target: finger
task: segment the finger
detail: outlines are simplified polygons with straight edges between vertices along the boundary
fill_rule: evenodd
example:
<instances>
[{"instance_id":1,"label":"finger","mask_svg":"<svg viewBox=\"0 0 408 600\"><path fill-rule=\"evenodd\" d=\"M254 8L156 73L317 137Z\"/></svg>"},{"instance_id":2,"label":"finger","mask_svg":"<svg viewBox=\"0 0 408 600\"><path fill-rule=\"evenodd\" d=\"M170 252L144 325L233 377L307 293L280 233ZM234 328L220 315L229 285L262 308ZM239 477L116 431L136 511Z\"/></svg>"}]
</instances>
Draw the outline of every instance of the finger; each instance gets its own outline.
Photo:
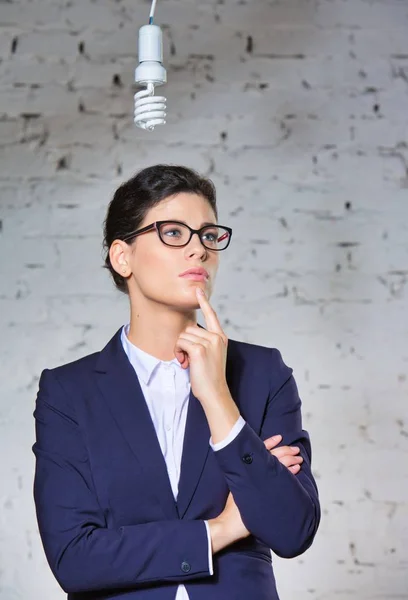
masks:
<instances>
[{"instance_id":1,"label":"finger","mask_svg":"<svg viewBox=\"0 0 408 600\"><path fill-rule=\"evenodd\" d=\"M280 446L282 447L271 449L270 451L273 455L278 456L276 457L287 455L293 455L292 451L291 451L290 447L286 446Z\"/></svg>"},{"instance_id":2,"label":"finger","mask_svg":"<svg viewBox=\"0 0 408 600\"><path fill-rule=\"evenodd\" d=\"M192 333L192 332L186 330L184 331L180 334L178 339L185 339L190 341L196 344L200 344L208 348L211 342L212 341L208 339L208 337L198 335L196 332Z\"/></svg>"},{"instance_id":3,"label":"finger","mask_svg":"<svg viewBox=\"0 0 408 600\"><path fill-rule=\"evenodd\" d=\"M270 451L276 456L286 454L295 455L299 454L299 450L300 449L289 446L281 446L278 448L276 448Z\"/></svg>"},{"instance_id":4,"label":"finger","mask_svg":"<svg viewBox=\"0 0 408 600\"><path fill-rule=\"evenodd\" d=\"M179 362L181 367L185 369L189 367L189 361L188 354L183 351L175 351L174 353L176 358Z\"/></svg>"},{"instance_id":5,"label":"finger","mask_svg":"<svg viewBox=\"0 0 408 600\"><path fill-rule=\"evenodd\" d=\"M280 463L287 467L295 466L303 462L303 458L301 457L295 457L286 455L278 459Z\"/></svg>"},{"instance_id":6,"label":"finger","mask_svg":"<svg viewBox=\"0 0 408 600\"><path fill-rule=\"evenodd\" d=\"M181 366L185 369L189 366L190 358L189 354L196 352L197 344L188 339L184 339L181 335L177 341L174 347L174 353Z\"/></svg>"},{"instance_id":7,"label":"finger","mask_svg":"<svg viewBox=\"0 0 408 600\"><path fill-rule=\"evenodd\" d=\"M270 450L274 447L282 440L282 436L279 434L266 439L264 442L265 445L268 450Z\"/></svg>"},{"instance_id":8,"label":"finger","mask_svg":"<svg viewBox=\"0 0 408 600\"><path fill-rule=\"evenodd\" d=\"M218 318L214 309L210 304L205 292L202 288L198 287L196 289L196 295L205 319L206 325L208 330L217 333L226 341L227 337L224 332L219 322Z\"/></svg>"},{"instance_id":9,"label":"finger","mask_svg":"<svg viewBox=\"0 0 408 600\"><path fill-rule=\"evenodd\" d=\"M218 333L212 332L200 327L196 326L189 326L182 332L181 336L185 333L196 336L202 340L205 340L210 344L220 340L220 338L224 341L222 337Z\"/></svg>"},{"instance_id":10,"label":"finger","mask_svg":"<svg viewBox=\"0 0 408 600\"><path fill-rule=\"evenodd\" d=\"M301 466L299 465L294 465L296 466L289 467L289 471L295 475L301 470Z\"/></svg>"}]
</instances>

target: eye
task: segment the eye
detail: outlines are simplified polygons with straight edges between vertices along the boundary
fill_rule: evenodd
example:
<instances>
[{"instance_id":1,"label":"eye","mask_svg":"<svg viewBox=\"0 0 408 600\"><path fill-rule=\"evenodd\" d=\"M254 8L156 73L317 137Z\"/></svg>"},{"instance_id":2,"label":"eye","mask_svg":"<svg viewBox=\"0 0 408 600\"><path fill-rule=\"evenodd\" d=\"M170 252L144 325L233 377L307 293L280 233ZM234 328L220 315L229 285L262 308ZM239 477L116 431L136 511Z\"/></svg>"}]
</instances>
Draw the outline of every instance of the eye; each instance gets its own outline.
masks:
<instances>
[{"instance_id":1,"label":"eye","mask_svg":"<svg viewBox=\"0 0 408 600\"><path fill-rule=\"evenodd\" d=\"M182 235L182 233L180 229L175 228L171 228L164 231L164 234L168 237L177 237ZM175 233L177 235L172 235Z\"/></svg>"},{"instance_id":2,"label":"eye","mask_svg":"<svg viewBox=\"0 0 408 600\"><path fill-rule=\"evenodd\" d=\"M214 242L217 241L218 237L218 232L209 232L207 231L202 237L210 242Z\"/></svg>"}]
</instances>

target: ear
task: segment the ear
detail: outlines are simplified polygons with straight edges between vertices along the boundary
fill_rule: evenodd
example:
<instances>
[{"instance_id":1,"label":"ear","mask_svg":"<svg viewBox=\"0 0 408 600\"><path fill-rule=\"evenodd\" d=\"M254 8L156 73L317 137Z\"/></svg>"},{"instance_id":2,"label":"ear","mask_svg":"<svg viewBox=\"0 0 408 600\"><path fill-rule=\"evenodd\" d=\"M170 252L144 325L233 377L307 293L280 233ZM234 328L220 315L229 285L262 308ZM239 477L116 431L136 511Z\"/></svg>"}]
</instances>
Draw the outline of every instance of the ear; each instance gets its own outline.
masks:
<instances>
[{"instance_id":1,"label":"ear","mask_svg":"<svg viewBox=\"0 0 408 600\"><path fill-rule=\"evenodd\" d=\"M131 275L130 260L129 262L130 254L130 246L121 240L114 240L111 245L109 251L109 255L111 264L115 271L123 277L128 277Z\"/></svg>"}]
</instances>

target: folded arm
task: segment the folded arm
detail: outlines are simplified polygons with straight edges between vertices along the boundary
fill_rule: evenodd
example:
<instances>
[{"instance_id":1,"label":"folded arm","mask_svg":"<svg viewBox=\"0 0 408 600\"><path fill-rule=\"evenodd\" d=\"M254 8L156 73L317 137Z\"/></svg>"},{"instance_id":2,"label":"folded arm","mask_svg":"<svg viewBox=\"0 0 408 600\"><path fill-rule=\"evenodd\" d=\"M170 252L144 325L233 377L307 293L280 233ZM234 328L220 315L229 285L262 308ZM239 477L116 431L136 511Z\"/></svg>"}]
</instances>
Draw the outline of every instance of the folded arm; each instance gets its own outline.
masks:
<instances>
[{"instance_id":1,"label":"folded arm","mask_svg":"<svg viewBox=\"0 0 408 600\"><path fill-rule=\"evenodd\" d=\"M316 484L311 471L311 449L308 433L302 429L301 402L292 372L283 362L277 349L270 351L279 355L273 357L282 378L282 384L279 389L273 392L268 401L259 437L247 422L231 443L215 453L240 512L243 522L249 531L274 551L277 555L288 558L301 554L311 545L320 521L320 508ZM277 434L283 435L281 445L297 445L300 449L300 455L303 459L302 468L299 473L295 475L267 450L263 440Z\"/></svg>"},{"instance_id":2,"label":"folded arm","mask_svg":"<svg viewBox=\"0 0 408 600\"><path fill-rule=\"evenodd\" d=\"M36 441L33 448L36 459L34 494L39 529L48 562L58 582L66 592L71 592L132 587L148 583L172 582L183 583L189 580L210 576L207 532L204 520L166 520L137 525L119 527L115 529L107 528L104 513L100 506L94 489L88 456L75 415L61 386L52 371L46 370L42 373L34 414L36 422Z\"/></svg>"}]
</instances>

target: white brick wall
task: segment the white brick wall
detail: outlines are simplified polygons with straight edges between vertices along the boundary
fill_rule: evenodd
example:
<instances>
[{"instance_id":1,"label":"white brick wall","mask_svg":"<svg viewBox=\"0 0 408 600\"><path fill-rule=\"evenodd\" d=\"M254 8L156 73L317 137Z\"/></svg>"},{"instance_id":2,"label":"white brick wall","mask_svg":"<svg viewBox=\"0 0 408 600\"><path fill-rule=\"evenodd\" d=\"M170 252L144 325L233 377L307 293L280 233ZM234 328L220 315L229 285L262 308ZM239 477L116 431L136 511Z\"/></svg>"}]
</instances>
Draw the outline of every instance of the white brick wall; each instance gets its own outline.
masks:
<instances>
[{"instance_id":1,"label":"white brick wall","mask_svg":"<svg viewBox=\"0 0 408 600\"><path fill-rule=\"evenodd\" d=\"M230 337L279 347L287 363L293 367L304 403L304 424L311 434L314 451L314 470L319 483L324 515L315 544L304 556L290 561L276 560L276 572L282 600L385 600L408 598L408 413L407 409L408 325L407 310L408 246L408 3L404 0L230 0L159 0L156 15L165 32L169 124L149 134L135 129L132 123L132 89L139 26L147 21L149 2L97 0L3 0L0 4L0 253L1 392L0 407L0 600L37 600L63 598L46 564L37 531L31 494L34 459L30 451L34 436L32 412L40 371L101 348L127 316L126 301L115 292L102 266L101 226L107 204L116 186L139 168L161 161L185 164L210 175L218 187L220 220L234 227L234 241L221 267L214 304Z\"/></svg>"}]
</instances>

